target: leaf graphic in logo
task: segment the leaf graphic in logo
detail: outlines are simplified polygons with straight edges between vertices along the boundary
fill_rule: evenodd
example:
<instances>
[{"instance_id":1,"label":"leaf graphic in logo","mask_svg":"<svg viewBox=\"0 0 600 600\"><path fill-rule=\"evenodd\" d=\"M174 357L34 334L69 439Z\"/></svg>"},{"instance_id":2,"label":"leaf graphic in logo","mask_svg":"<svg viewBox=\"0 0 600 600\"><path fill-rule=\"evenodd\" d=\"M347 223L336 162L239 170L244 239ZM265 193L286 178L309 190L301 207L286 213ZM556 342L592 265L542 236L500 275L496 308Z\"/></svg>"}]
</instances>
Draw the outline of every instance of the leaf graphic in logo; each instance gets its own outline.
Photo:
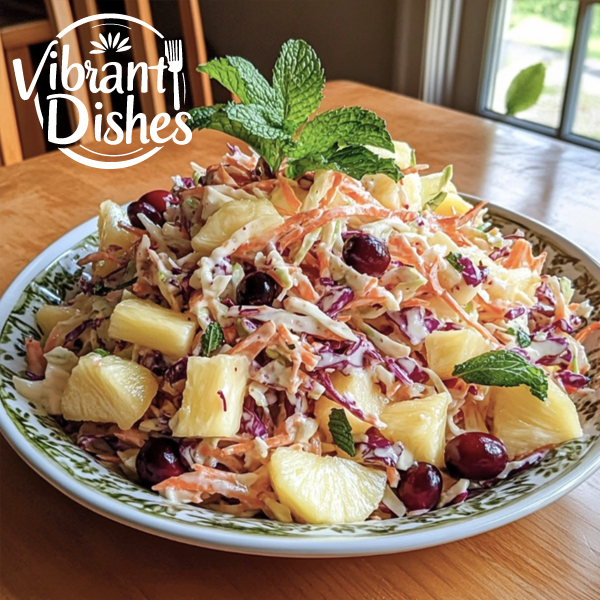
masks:
<instances>
[{"instance_id":1,"label":"leaf graphic in logo","mask_svg":"<svg viewBox=\"0 0 600 600\"><path fill-rule=\"evenodd\" d=\"M90 51L89 54L98 54L103 53L107 50L114 49L118 52L123 52L130 49L131 45L127 45L129 41L129 37L124 38L119 44L120 33L118 33L113 37L110 32L106 38L103 34L99 34L100 42L91 41L91 44L97 48Z\"/></svg>"}]
</instances>

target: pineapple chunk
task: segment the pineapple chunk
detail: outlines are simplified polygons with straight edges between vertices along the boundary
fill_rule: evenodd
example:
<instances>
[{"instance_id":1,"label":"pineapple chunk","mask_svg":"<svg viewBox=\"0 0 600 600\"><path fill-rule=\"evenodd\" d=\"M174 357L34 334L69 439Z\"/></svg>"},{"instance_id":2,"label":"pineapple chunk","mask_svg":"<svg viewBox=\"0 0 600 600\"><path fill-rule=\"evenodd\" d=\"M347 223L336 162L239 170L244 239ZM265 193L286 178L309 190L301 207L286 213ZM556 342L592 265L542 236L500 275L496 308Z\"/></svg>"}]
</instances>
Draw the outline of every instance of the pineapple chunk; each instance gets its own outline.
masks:
<instances>
[{"instance_id":1,"label":"pineapple chunk","mask_svg":"<svg viewBox=\"0 0 600 600\"><path fill-rule=\"evenodd\" d=\"M122 228L121 225L130 225L129 220L122 207L109 200L105 200L100 206L98 223L99 239L99 251L107 250L111 246L119 246L125 254L130 251L138 238L135 234ZM116 261L110 260L105 260L94 264L94 274L100 277L105 277L117 269L119 265Z\"/></svg>"},{"instance_id":2,"label":"pineapple chunk","mask_svg":"<svg viewBox=\"0 0 600 600\"><path fill-rule=\"evenodd\" d=\"M470 328L460 330L442 331L435 331L428 335L425 342L428 364L442 379L450 379L455 366L472 358L491 350L490 343L478 332Z\"/></svg>"},{"instance_id":3,"label":"pineapple chunk","mask_svg":"<svg viewBox=\"0 0 600 600\"><path fill-rule=\"evenodd\" d=\"M43 305L35 316L36 321L45 336L48 336L57 324L78 315L78 311L74 306Z\"/></svg>"},{"instance_id":4,"label":"pineapple chunk","mask_svg":"<svg viewBox=\"0 0 600 600\"><path fill-rule=\"evenodd\" d=\"M93 352L80 358L78 365L72 371L61 400L61 409L64 417L69 420L115 423L123 430L130 429L144 414L158 390L158 385L155 377L150 370L138 364L112 355L103 357Z\"/></svg>"},{"instance_id":5,"label":"pineapple chunk","mask_svg":"<svg viewBox=\"0 0 600 600\"><path fill-rule=\"evenodd\" d=\"M282 218L274 207L267 199L243 199L229 202L225 204L215 213L208 218L205 224L192 240L192 248L204 256L210 255L212 251L228 240L235 232L254 220L261 219L263 229L266 230L283 222Z\"/></svg>"},{"instance_id":6,"label":"pineapple chunk","mask_svg":"<svg viewBox=\"0 0 600 600\"><path fill-rule=\"evenodd\" d=\"M350 394L354 399L358 407L364 412L379 415L387 401L378 387L366 371L360 370L348 377L339 372L334 372L331 376L332 383L337 391L341 394ZM319 428L324 434L327 441L332 441L328 426L329 414L333 408L340 408L340 405L324 396L315 403L315 416L319 424ZM344 410L351 426L353 434L363 434L372 426L359 419L345 409Z\"/></svg>"},{"instance_id":7,"label":"pineapple chunk","mask_svg":"<svg viewBox=\"0 0 600 600\"><path fill-rule=\"evenodd\" d=\"M384 493L386 482L385 472L365 467L350 460L337 457L321 456L299 450L280 447L273 453L269 466L269 473L273 487L283 505L288 507L297 520L315 524L349 523L363 521L378 507Z\"/></svg>"},{"instance_id":8,"label":"pineapple chunk","mask_svg":"<svg viewBox=\"0 0 600 600\"><path fill-rule=\"evenodd\" d=\"M484 285L484 288L488 293L492 300L499 299L514 302L519 301L527 305L531 305L534 301L535 292L541 281L541 277L536 273L525 267L521 267L513 269L507 269L490 261L489 267L490 273L488 280Z\"/></svg>"},{"instance_id":9,"label":"pineapple chunk","mask_svg":"<svg viewBox=\"0 0 600 600\"><path fill-rule=\"evenodd\" d=\"M470 210L473 206L461 198L458 194L451 192L450 191L440 205L436 208L434 212L439 215L447 217L464 214Z\"/></svg>"},{"instance_id":10,"label":"pineapple chunk","mask_svg":"<svg viewBox=\"0 0 600 600\"><path fill-rule=\"evenodd\" d=\"M447 409L451 399L450 395L446 392L421 399L403 401L391 404L385 407L381 414L381 419L388 427L381 432L391 441L400 442L410 451L416 461L424 461L439 466L444 466L445 435L447 415Z\"/></svg>"},{"instance_id":11,"label":"pineapple chunk","mask_svg":"<svg viewBox=\"0 0 600 600\"><path fill-rule=\"evenodd\" d=\"M119 303L116 307L110 319L108 334L111 338L133 343L159 351L168 356L178 358L189 354L196 330L196 325L189 316L174 311L157 305L149 301L132 298L128 298Z\"/></svg>"},{"instance_id":12,"label":"pineapple chunk","mask_svg":"<svg viewBox=\"0 0 600 600\"><path fill-rule=\"evenodd\" d=\"M562 443L579 437L583 434L575 406L567 394L549 379L548 396L545 401L540 401L531 394L528 387L523 385L515 388L491 387L493 425L492 433L501 439L507 448L510 458L529 453L545 445Z\"/></svg>"},{"instance_id":13,"label":"pineapple chunk","mask_svg":"<svg viewBox=\"0 0 600 600\"><path fill-rule=\"evenodd\" d=\"M401 201L402 199L400 194L399 185L392 179L386 175L380 173L375 175L368 175L363 177L362 182L369 193L385 207L391 210L396 210L401 208Z\"/></svg>"},{"instance_id":14,"label":"pineapple chunk","mask_svg":"<svg viewBox=\"0 0 600 600\"><path fill-rule=\"evenodd\" d=\"M244 356L218 355L211 358L199 357L189 357L187 368L187 379L181 408L170 421L170 426L175 437L230 437L235 435L239 430L250 365Z\"/></svg>"}]
</instances>

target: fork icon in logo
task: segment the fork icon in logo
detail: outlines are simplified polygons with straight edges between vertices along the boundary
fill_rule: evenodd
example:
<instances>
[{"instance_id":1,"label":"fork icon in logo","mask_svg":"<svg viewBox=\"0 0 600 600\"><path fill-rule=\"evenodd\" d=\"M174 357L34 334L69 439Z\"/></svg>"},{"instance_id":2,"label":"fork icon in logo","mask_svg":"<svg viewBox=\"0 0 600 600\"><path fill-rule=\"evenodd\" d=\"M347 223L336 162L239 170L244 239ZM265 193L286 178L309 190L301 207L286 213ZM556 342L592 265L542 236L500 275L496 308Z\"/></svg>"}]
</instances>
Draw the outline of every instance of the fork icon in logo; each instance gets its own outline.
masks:
<instances>
[{"instance_id":1,"label":"fork icon in logo","mask_svg":"<svg viewBox=\"0 0 600 600\"><path fill-rule=\"evenodd\" d=\"M182 42L180 41L173 40L171 41L165 41L165 55L168 65L168 70L173 73L174 89L174 109L179 110L180 109L178 73L182 71L183 65L183 61Z\"/></svg>"}]
</instances>

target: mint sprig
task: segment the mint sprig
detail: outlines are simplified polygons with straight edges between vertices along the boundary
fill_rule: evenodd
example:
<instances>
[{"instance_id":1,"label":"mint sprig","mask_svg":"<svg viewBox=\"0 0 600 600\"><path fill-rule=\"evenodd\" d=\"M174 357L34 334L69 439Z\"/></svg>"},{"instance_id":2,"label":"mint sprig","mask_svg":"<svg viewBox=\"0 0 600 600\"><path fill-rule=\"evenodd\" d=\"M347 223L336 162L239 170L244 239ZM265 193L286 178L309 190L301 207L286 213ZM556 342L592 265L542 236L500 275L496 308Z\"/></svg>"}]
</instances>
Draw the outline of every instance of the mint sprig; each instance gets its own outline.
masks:
<instances>
[{"instance_id":1,"label":"mint sprig","mask_svg":"<svg viewBox=\"0 0 600 600\"><path fill-rule=\"evenodd\" d=\"M219 323L215 322L211 322L202 336L201 341L201 353L203 357L207 357L220 348L225 341L223 331Z\"/></svg>"},{"instance_id":2,"label":"mint sprig","mask_svg":"<svg viewBox=\"0 0 600 600\"><path fill-rule=\"evenodd\" d=\"M488 352L455 366L452 376L459 377L467 383L503 387L516 387L522 385L527 385L534 396L543 401L547 398L548 388L548 377L542 369L531 364L523 357L515 352L504 350L497 350Z\"/></svg>"},{"instance_id":3,"label":"mint sprig","mask_svg":"<svg viewBox=\"0 0 600 600\"><path fill-rule=\"evenodd\" d=\"M283 101L284 107L283 123L285 132L292 134L296 132L318 108L323 98L323 90L325 83L325 77L320 61L313 48L302 40L288 40L282 47L273 71L273 87L275 91Z\"/></svg>"},{"instance_id":4,"label":"mint sprig","mask_svg":"<svg viewBox=\"0 0 600 600\"><path fill-rule=\"evenodd\" d=\"M241 104L229 103L191 109L187 124L192 129L214 129L236 137L249 145L265 159L273 171L277 172L287 157L286 177L296 178L308 171L319 169L334 169L358 179L367 174L385 173L397 182L403 175L393 159L382 159L364 146L395 150L384 120L374 113L356 106L327 111L309 121L310 116L316 111L322 101L325 79L321 64L314 50L303 40L290 40L283 45L274 68L272 87L250 62L240 57L219 58L199 66L198 70L215 79L240 98Z\"/></svg>"},{"instance_id":5,"label":"mint sprig","mask_svg":"<svg viewBox=\"0 0 600 600\"><path fill-rule=\"evenodd\" d=\"M354 442L352 436L352 430L345 413L344 409L339 409L333 408L330 413L328 423L328 427L334 442L337 446L349 455L353 457L356 452Z\"/></svg>"}]
</instances>

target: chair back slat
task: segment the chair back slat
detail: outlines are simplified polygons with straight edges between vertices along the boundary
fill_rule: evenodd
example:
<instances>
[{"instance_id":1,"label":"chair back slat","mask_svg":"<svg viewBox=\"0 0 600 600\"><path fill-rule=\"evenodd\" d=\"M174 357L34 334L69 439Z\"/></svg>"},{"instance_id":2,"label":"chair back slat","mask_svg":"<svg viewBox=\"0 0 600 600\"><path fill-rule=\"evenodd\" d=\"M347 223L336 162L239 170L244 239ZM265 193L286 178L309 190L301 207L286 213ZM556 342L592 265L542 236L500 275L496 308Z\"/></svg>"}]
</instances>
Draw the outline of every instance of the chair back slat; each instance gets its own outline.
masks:
<instances>
[{"instance_id":1,"label":"chair back slat","mask_svg":"<svg viewBox=\"0 0 600 600\"><path fill-rule=\"evenodd\" d=\"M196 106L213 105L213 99L209 76L203 73L199 74L196 70L197 65L207 62L207 54L199 0L179 0L180 16L186 53L187 64L193 101Z\"/></svg>"},{"instance_id":2,"label":"chair back slat","mask_svg":"<svg viewBox=\"0 0 600 600\"><path fill-rule=\"evenodd\" d=\"M155 33L144 27L132 27L130 34L134 59L135 63L145 62L150 66L158 64L159 54ZM157 91L158 70L153 69L149 71L148 92L139 94L141 107L149 122L157 114L166 112L165 96ZM149 25L153 25L151 9L149 0L125 0L126 13L143 21Z\"/></svg>"},{"instance_id":3,"label":"chair back slat","mask_svg":"<svg viewBox=\"0 0 600 600\"><path fill-rule=\"evenodd\" d=\"M0 39L0 163L4 165L10 165L22 161L23 158L17 121L10 86L10 81L8 73L8 68L1 38Z\"/></svg>"}]
</instances>

